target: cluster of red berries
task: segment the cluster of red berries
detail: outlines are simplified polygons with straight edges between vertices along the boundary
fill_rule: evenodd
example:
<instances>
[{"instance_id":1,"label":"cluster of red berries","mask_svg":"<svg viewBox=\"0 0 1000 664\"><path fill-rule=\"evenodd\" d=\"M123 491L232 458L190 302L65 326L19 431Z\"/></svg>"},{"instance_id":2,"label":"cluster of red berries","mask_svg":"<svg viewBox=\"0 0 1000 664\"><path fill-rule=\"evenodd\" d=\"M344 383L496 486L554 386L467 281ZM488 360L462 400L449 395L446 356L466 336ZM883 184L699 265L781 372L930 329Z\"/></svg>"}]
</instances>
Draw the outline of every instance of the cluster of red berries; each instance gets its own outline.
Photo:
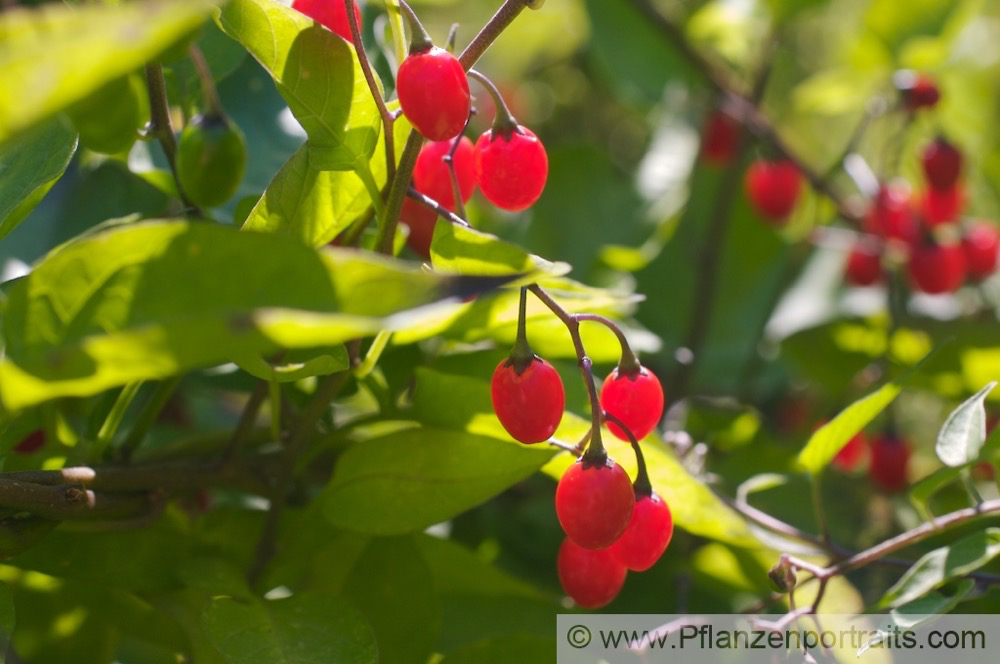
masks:
<instances>
[{"instance_id":1,"label":"cluster of red berries","mask_svg":"<svg viewBox=\"0 0 1000 664\"><path fill-rule=\"evenodd\" d=\"M924 148L920 159L927 187L920 195L913 196L905 183L889 183L881 187L863 221L863 229L873 237L859 240L849 253L845 275L849 284L860 286L874 285L884 278L882 258L886 246L891 243L902 248L901 254L907 258L907 269L912 286L921 292L935 294L954 292L967 280L977 281L987 278L996 271L1000 249L1000 233L994 225L980 221L963 223L960 217L964 204L964 196L960 179L962 164L962 153L943 137L938 137Z\"/></svg>"},{"instance_id":2,"label":"cluster of red berries","mask_svg":"<svg viewBox=\"0 0 1000 664\"><path fill-rule=\"evenodd\" d=\"M398 68L396 90L403 113L417 131L431 142L422 147L413 174L413 188L454 213L457 209L449 166L454 170L458 191L463 204L470 199L477 184L486 199L499 208L509 211L521 211L533 205L542 194L548 173L548 160L543 144L531 130L522 126L514 119L495 86L480 74L476 75L494 97L496 112L492 128L484 132L474 144L463 136L472 108L468 77L460 61L451 53L433 45L425 34L414 38L409 55ZM407 199L400 219L411 228L410 249L427 257L437 215L431 210Z\"/></svg>"},{"instance_id":3,"label":"cluster of red berries","mask_svg":"<svg viewBox=\"0 0 1000 664\"><path fill-rule=\"evenodd\" d=\"M452 169L463 206L471 198L477 185L486 199L499 208L509 211L521 211L533 205L542 194L548 174L548 161L544 145L533 132L517 123L494 86L481 75L476 73L494 98L496 113L492 128L483 133L474 144L463 135L473 106L467 74L459 60L450 52L434 45L415 17L408 14L413 32L409 55L400 65L396 78L396 91L403 114L416 130L429 141L422 147L414 168L412 185L419 192L451 212L458 211L451 174ZM427 258L437 216L433 210L407 197L400 218L410 229L408 244L414 252ZM351 40L345 0L294 0L292 7L315 20L346 40ZM356 3L354 9L360 26L360 13Z\"/></svg>"},{"instance_id":4,"label":"cluster of red berries","mask_svg":"<svg viewBox=\"0 0 1000 664\"><path fill-rule=\"evenodd\" d=\"M556 514L566 535L557 558L558 575L565 591L583 608L598 608L612 601L622 587L628 570L642 571L651 567L667 548L673 532L673 520L667 503L652 490L642 462L634 486L623 467L608 457L600 442L600 432L593 432L590 449L560 478L555 495ZM557 429L564 413L565 395L560 375L551 364L533 354L523 337L523 311L515 351L495 368L491 384L492 403L499 422L512 437L525 444L547 441ZM620 363L605 380L598 399L611 434L633 443L639 460L638 440L654 430L663 413L664 397L660 381L627 351L629 361Z\"/></svg>"},{"instance_id":5,"label":"cluster of red berries","mask_svg":"<svg viewBox=\"0 0 1000 664\"><path fill-rule=\"evenodd\" d=\"M889 245L900 247L898 254L906 258L910 282L915 290L931 294L955 292L964 282L984 280L996 271L1000 254L1000 230L991 223L963 221L961 216L966 201L961 179L963 160L960 150L945 138L940 136L924 147L920 160L927 188L913 196L905 183L891 182L881 186L862 221L862 229L867 234L857 241L848 255L845 278L850 285L871 286L884 278L883 257ZM748 167L744 180L745 192L752 207L761 218L775 225L783 224L795 208L803 186L803 177L799 168L787 158L774 161L757 159ZM730 163L739 150L740 124L733 118L716 109L707 116L703 129L701 156L706 163L719 166ZM897 74L894 81L899 92L901 108L911 114L935 107L941 93L930 77L905 71Z\"/></svg>"},{"instance_id":6,"label":"cluster of red berries","mask_svg":"<svg viewBox=\"0 0 1000 664\"><path fill-rule=\"evenodd\" d=\"M843 472L851 472L861 467L867 454L869 456L868 475L874 485L885 492L894 493L904 490L909 484L909 461L912 451L911 446L905 439L894 433L885 433L870 440L863 432L858 432L835 456L831 464Z\"/></svg>"}]
</instances>

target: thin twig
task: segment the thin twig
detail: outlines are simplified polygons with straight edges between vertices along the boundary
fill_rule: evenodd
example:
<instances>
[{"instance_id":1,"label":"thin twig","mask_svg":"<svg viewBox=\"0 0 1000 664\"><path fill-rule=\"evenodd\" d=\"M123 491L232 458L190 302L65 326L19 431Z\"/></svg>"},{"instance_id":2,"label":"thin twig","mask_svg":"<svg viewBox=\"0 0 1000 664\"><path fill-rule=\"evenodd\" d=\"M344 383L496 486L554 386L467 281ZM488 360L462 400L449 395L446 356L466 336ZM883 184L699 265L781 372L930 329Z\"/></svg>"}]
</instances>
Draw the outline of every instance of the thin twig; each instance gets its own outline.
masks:
<instances>
[{"instance_id":1,"label":"thin twig","mask_svg":"<svg viewBox=\"0 0 1000 664\"><path fill-rule=\"evenodd\" d=\"M162 67L159 63L147 63L145 69L150 106L150 113L149 134L157 139L161 146L175 180L175 184L182 202L189 211L196 216L201 216L201 211L187 199L180 184L176 168L177 141L171 123L164 75Z\"/></svg>"},{"instance_id":2,"label":"thin twig","mask_svg":"<svg viewBox=\"0 0 1000 664\"><path fill-rule=\"evenodd\" d=\"M362 37L355 12L356 0L345 0L348 22L354 48L370 91L382 119L386 162L387 182L391 182L395 176L396 169L393 126L395 121L395 116L387 107L374 75L364 47Z\"/></svg>"}]
</instances>

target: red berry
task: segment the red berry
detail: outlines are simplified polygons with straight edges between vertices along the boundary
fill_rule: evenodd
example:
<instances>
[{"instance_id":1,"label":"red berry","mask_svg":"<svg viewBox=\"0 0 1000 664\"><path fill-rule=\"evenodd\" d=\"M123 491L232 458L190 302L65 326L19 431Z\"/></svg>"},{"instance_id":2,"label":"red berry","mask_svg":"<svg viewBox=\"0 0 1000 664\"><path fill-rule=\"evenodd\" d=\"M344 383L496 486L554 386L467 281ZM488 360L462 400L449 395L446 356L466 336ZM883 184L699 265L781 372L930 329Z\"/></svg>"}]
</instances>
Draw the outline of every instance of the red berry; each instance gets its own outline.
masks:
<instances>
[{"instance_id":1,"label":"red berry","mask_svg":"<svg viewBox=\"0 0 1000 664\"><path fill-rule=\"evenodd\" d=\"M352 41L352 37L347 16L346 4L344 0L292 0L292 8L306 15L348 41ZM354 3L354 11L359 27L361 26L361 15L358 4Z\"/></svg>"},{"instance_id":2,"label":"red berry","mask_svg":"<svg viewBox=\"0 0 1000 664\"><path fill-rule=\"evenodd\" d=\"M627 568L616 560L609 550L594 550L582 548L567 537L561 545L557 558L557 569L560 582L564 590L579 606L589 609L597 609L609 603L619 594L627 575Z\"/></svg>"},{"instance_id":3,"label":"red berry","mask_svg":"<svg viewBox=\"0 0 1000 664\"><path fill-rule=\"evenodd\" d=\"M408 197L404 201L400 216L400 221L408 226L410 231L407 240L407 245L417 254L425 258L430 258L430 247L434 232L437 219L437 214L431 209Z\"/></svg>"},{"instance_id":4,"label":"red berry","mask_svg":"<svg viewBox=\"0 0 1000 664\"><path fill-rule=\"evenodd\" d=\"M858 242L852 248L848 257L845 274L847 282L856 286L869 286L881 281L883 275L882 270L880 253L875 249L862 242Z\"/></svg>"},{"instance_id":5,"label":"red berry","mask_svg":"<svg viewBox=\"0 0 1000 664\"><path fill-rule=\"evenodd\" d=\"M867 438L863 432L859 432L847 442L847 443L835 456L832 461L833 465L840 470L846 472L850 472L859 466L863 460L868 443Z\"/></svg>"},{"instance_id":6,"label":"red berry","mask_svg":"<svg viewBox=\"0 0 1000 664\"><path fill-rule=\"evenodd\" d=\"M925 74L920 74L907 70L896 72L894 82L901 95L904 106L912 112L922 108L930 108L936 105L940 98L940 92L934 80Z\"/></svg>"},{"instance_id":7,"label":"red berry","mask_svg":"<svg viewBox=\"0 0 1000 664\"><path fill-rule=\"evenodd\" d=\"M953 222L960 214L964 207L965 199L961 186L957 184L948 189L942 190L928 188L921 197L921 209L925 222L931 227L941 224Z\"/></svg>"},{"instance_id":8,"label":"red berry","mask_svg":"<svg viewBox=\"0 0 1000 664\"><path fill-rule=\"evenodd\" d=\"M965 277L965 259L961 245L957 244L944 245L935 243L917 245L912 251L908 268L911 281L916 289L929 294L939 294L953 292L960 287Z\"/></svg>"},{"instance_id":9,"label":"red berry","mask_svg":"<svg viewBox=\"0 0 1000 664\"><path fill-rule=\"evenodd\" d=\"M723 166L729 163L736 155L739 146L740 130L740 125L733 117L717 110L710 112L706 118L702 133L701 155L705 162L714 166Z\"/></svg>"},{"instance_id":10,"label":"red berry","mask_svg":"<svg viewBox=\"0 0 1000 664\"><path fill-rule=\"evenodd\" d=\"M451 151L453 140L427 142L419 152L413 172L413 184L418 191L433 199L452 212L456 210L452 183L448 165L444 159ZM475 176L473 162L474 149L471 141L464 136L459 139L458 146L453 157L453 164L463 203L467 202L472 196L475 186Z\"/></svg>"},{"instance_id":11,"label":"red berry","mask_svg":"<svg viewBox=\"0 0 1000 664\"><path fill-rule=\"evenodd\" d=\"M600 396L600 402L602 409L623 422L639 441L648 435L660 421L664 407L664 397L661 385L656 376L646 368L640 367L639 371L631 375L619 375L617 366L604 381ZM608 421L607 426L611 433L622 440L628 440L626 433L615 423Z\"/></svg>"},{"instance_id":12,"label":"red berry","mask_svg":"<svg viewBox=\"0 0 1000 664\"><path fill-rule=\"evenodd\" d=\"M580 546L587 549L602 549L608 547L621 536L630 521L635 503L634 491L627 474L621 466L608 457L602 462L590 461L585 456L568 468L558 483L555 496L556 512L561 525L567 536Z\"/></svg>"},{"instance_id":13,"label":"red berry","mask_svg":"<svg viewBox=\"0 0 1000 664\"><path fill-rule=\"evenodd\" d=\"M548 160L543 144L531 130L520 126L508 136L500 135L494 136L492 130L485 131L476 142L474 163L476 179L484 196L497 207L510 211L520 211L534 204L543 192L548 172Z\"/></svg>"},{"instance_id":14,"label":"red berry","mask_svg":"<svg viewBox=\"0 0 1000 664\"><path fill-rule=\"evenodd\" d=\"M546 361L536 357L520 375L516 371L514 365L505 360L498 365L493 375L491 387L493 407L497 417L505 429L514 439L527 444L545 441L554 434L562 418L565 402L564 388L558 372Z\"/></svg>"},{"instance_id":15,"label":"red berry","mask_svg":"<svg viewBox=\"0 0 1000 664\"><path fill-rule=\"evenodd\" d=\"M792 161L784 160L772 162L758 160L751 164L746 174L744 184L751 204L759 215L772 222L783 222L795 208L802 185L802 177L797 167Z\"/></svg>"},{"instance_id":16,"label":"red berry","mask_svg":"<svg viewBox=\"0 0 1000 664\"><path fill-rule=\"evenodd\" d=\"M909 445L897 437L886 435L874 439L871 444L871 461L869 469L869 474L873 482L880 488L888 492L897 492L905 489L908 484L908 465L911 452Z\"/></svg>"},{"instance_id":17,"label":"red berry","mask_svg":"<svg viewBox=\"0 0 1000 664\"><path fill-rule=\"evenodd\" d=\"M36 429L23 438L18 444L13 447L12 451L18 454L28 455L36 452L41 449L45 442L45 434L43 429Z\"/></svg>"},{"instance_id":18,"label":"red berry","mask_svg":"<svg viewBox=\"0 0 1000 664\"><path fill-rule=\"evenodd\" d=\"M615 558L629 569L635 571L644 571L650 568L661 556L668 546L673 534L673 520L668 504L654 492L651 496L641 496L637 497L631 520L622 536L612 544L609 550Z\"/></svg>"},{"instance_id":19,"label":"red berry","mask_svg":"<svg viewBox=\"0 0 1000 664\"><path fill-rule=\"evenodd\" d=\"M957 183L962 166L962 156L960 151L952 144L943 138L938 137L924 149L922 156L922 164L925 176L930 187L939 190L947 190L951 188Z\"/></svg>"},{"instance_id":20,"label":"red berry","mask_svg":"<svg viewBox=\"0 0 1000 664\"><path fill-rule=\"evenodd\" d=\"M977 223L970 228L965 235L962 244L966 262L967 271L970 278L977 279L983 279L991 275L996 271L1000 249L1000 233L994 225L983 223Z\"/></svg>"},{"instance_id":21,"label":"red berry","mask_svg":"<svg viewBox=\"0 0 1000 664\"><path fill-rule=\"evenodd\" d=\"M881 186L863 221L864 229L868 232L882 237L895 239L910 243L914 242L918 237L918 228L916 220L911 209L910 192L905 186L897 184L889 184Z\"/></svg>"},{"instance_id":22,"label":"red berry","mask_svg":"<svg viewBox=\"0 0 1000 664\"><path fill-rule=\"evenodd\" d=\"M433 141L441 141L453 138L463 131L471 109L471 97L467 78L463 67L455 56L441 48L433 47L426 51L410 54L399 67L396 83L396 90L403 113L420 134Z\"/></svg>"}]
</instances>

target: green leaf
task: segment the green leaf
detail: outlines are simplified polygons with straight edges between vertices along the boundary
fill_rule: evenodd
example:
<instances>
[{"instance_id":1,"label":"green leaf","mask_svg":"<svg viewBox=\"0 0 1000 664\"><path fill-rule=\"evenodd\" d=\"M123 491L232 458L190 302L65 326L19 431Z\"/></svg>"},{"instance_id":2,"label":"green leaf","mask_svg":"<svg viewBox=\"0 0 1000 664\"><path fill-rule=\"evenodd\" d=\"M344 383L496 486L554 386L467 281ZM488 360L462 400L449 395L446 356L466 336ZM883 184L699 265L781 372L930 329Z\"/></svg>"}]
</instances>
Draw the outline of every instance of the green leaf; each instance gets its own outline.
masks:
<instances>
[{"instance_id":1,"label":"green leaf","mask_svg":"<svg viewBox=\"0 0 1000 664\"><path fill-rule=\"evenodd\" d=\"M947 614L959 604L977 585L974 579L964 579L959 583L952 596L945 596L935 591L930 592L918 599L891 610L891 615L896 626L905 629L912 629L926 622L929 616L933 616Z\"/></svg>"},{"instance_id":2,"label":"green leaf","mask_svg":"<svg viewBox=\"0 0 1000 664\"><path fill-rule=\"evenodd\" d=\"M185 558L192 543L173 520L164 518L145 529L98 533L83 533L57 529L37 546L8 560L7 564L52 575L80 580L110 588L141 591L172 589L178 585L173 570L177 561Z\"/></svg>"},{"instance_id":3,"label":"green leaf","mask_svg":"<svg viewBox=\"0 0 1000 664\"><path fill-rule=\"evenodd\" d=\"M33 129L0 146L0 239L11 232L34 208L65 171L77 147L77 135L69 125L60 118Z\"/></svg>"},{"instance_id":4,"label":"green leaf","mask_svg":"<svg viewBox=\"0 0 1000 664\"><path fill-rule=\"evenodd\" d=\"M309 136L308 151L309 165L318 170L350 170L367 162L375 150L381 120L352 45L303 14L272 0L234 0L224 7L218 23L225 32L245 46L271 75L294 115Z\"/></svg>"},{"instance_id":5,"label":"green leaf","mask_svg":"<svg viewBox=\"0 0 1000 664\"><path fill-rule=\"evenodd\" d=\"M213 3L208 0L153 0L147 2L69 6L49 4L33 9L22 9L0 13L0 144L17 133L65 108L106 83L141 67L199 25L209 14Z\"/></svg>"},{"instance_id":6,"label":"green leaf","mask_svg":"<svg viewBox=\"0 0 1000 664\"><path fill-rule=\"evenodd\" d=\"M879 608L896 608L913 601L951 580L968 574L988 563L1000 553L1000 528L989 528L971 535L951 545L933 550L921 557L883 596L878 604Z\"/></svg>"},{"instance_id":7,"label":"green leaf","mask_svg":"<svg viewBox=\"0 0 1000 664\"><path fill-rule=\"evenodd\" d=\"M14 596L9 586L5 583L0 583L0 652L7 653L11 638L15 625L15 613Z\"/></svg>"},{"instance_id":8,"label":"green leaf","mask_svg":"<svg viewBox=\"0 0 1000 664\"><path fill-rule=\"evenodd\" d=\"M555 452L550 449L525 447L482 436L430 428L420 428L401 431L356 445L347 451L338 462L333 480L322 497L326 516L334 525L358 532L386 535L408 533L451 518L485 501L524 479L544 465Z\"/></svg>"},{"instance_id":9,"label":"green leaf","mask_svg":"<svg viewBox=\"0 0 1000 664\"><path fill-rule=\"evenodd\" d=\"M380 662L393 662L399 664L426 664L434 651L442 625L441 605L431 574L412 537L373 538L352 568L343 588L343 595L362 611L371 625L377 639Z\"/></svg>"},{"instance_id":10,"label":"green leaf","mask_svg":"<svg viewBox=\"0 0 1000 664\"><path fill-rule=\"evenodd\" d=\"M986 414L984 404L986 397L998 383L994 381L986 385L952 412L945 421L938 435L935 448L938 458L948 467L959 467L975 461L986 439Z\"/></svg>"},{"instance_id":11,"label":"green leaf","mask_svg":"<svg viewBox=\"0 0 1000 664\"><path fill-rule=\"evenodd\" d=\"M154 221L106 227L54 250L26 277L11 285L3 326L7 354L0 360L0 406L16 409L59 396L86 395L135 380L169 377L192 367L205 366L256 353L266 354L281 348L303 348L333 345L386 328L397 329L449 313L447 308L425 307L443 298L463 295L498 280L440 276L403 261L347 250L316 251L292 239L199 222Z\"/></svg>"},{"instance_id":12,"label":"green leaf","mask_svg":"<svg viewBox=\"0 0 1000 664\"><path fill-rule=\"evenodd\" d=\"M345 600L336 596L312 592L305 592L274 601L238 600L227 597L216 598L206 609L203 620L206 632L228 661L241 664L327 664L334 662L374 663L378 661L378 649L370 627L359 612Z\"/></svg>"},{"instance_id":13,"label":"green leaf","mask_svg":"<svg viewBox=\"0 0 1000 664\"><path fill-rule=\"evenodd\" d=\"M798 463L808 472L814 475L819 474L845 445L889 405L899 394L916 367L902 376L886 384L874 392L850 405L829 422L814 432L798 457Z\"/></svg>"},{"instance_id":14,"label":"green leaf","mask_svg":"<svg viewBox=\"0 0 1000 664\"><path fill-rule=\"evenodd\" d=\"M505 664L516 661L535 662L546 662L557 661L556 644L553 640L532 636L519 634L482 641L455 651L449 654L442 660L440 664Z\"/></svg>"},{"instance_id":15,"label":"green leaf","mask_svg":"<svg viewBox=\"0 0 1000 664\"><path fill-rule=\"evenodd\" d=\"M326 349L311 349L293 350L284 354L278 363L269 362L257 354L234 358L235 362L245 371L263 380L280 382L291 382L310 377L327 375L348 369L350 365L345 345L340 345Z\"/></svg>"},{"instance_id":16,"label":"green leaf","mask_svg":"<svg viewBox=\"0 0 1000 664\"><path fill-rule=\"evenodd\" d=\"M334 171L320 170L310 163L308 143L301 147L281 168L242 226L246 230L272 231L291 235L314 247L327 244L359 218L371 207L371 201L360 177L353 171ZM384 186L386 179L384 136L380 133L376 150L370 160L370 167L378 188ZM411 126L401 115L393 124L397 160L401 153ZM388 107L393 110L398 106L398 102L391 102Z\"/></svg>"},{"instance_id":17,"label":"green leaf","mask_svg":"<svg viewBox=\"0 0 1000 664\"><path fill-rule=\"evenodd\" d=\"M952 483L961 476L961 469L947 467L938 469L933 473L921 479L910 488L909 493L910 501L926 520L932 520L933 516L929 507L930 498L944 487Z\"/></svg>"},{"instance_id":18,"label":"green leaf","mask_svg":"<svg viewBox=\"0 0 1000 664\"><path fill-rule=\"evenodd\" d=\"M469 274L507 275L543 272L550 276L566 275L571 269L566 263L554 263L529 253L517 246L503 241L494 236L471 228L449 223L437 223L431 247L431 260L436 270L452 273Z\"/></svg>"}]
</instances>

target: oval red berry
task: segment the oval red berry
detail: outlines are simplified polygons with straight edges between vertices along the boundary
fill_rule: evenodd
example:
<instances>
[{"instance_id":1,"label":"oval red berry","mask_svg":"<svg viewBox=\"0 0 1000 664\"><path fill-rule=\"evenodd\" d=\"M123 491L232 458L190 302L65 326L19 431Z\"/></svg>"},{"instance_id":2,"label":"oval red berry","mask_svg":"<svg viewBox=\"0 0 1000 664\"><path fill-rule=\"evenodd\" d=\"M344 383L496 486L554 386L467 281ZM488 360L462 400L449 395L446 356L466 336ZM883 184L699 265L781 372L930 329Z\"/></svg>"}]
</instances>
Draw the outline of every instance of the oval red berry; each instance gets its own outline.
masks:
<instances>
[{"instance_id":1,"label":"oval red berry","mask_svg":"<svg viewBox=\"0 0 1000 664\"><path fill-rule=\"evenodd\" d=\"M492 403L497 417L505 429L514 439L527 444L545 441L554 434L561 420L565 404L564 388L560 376L551 364L536 357L521 374L517 373L513 365L504 360L496 367L491 384Z\"/></svg>"},{"instance_id":2,"label":"oval red berry","mask_svg":"<svg viewBox=\"0 0 1000 664\"><path fill-rule=\"evenodd\" d=\"M852 248L847 261L845 276L848 283L857 286L870 286L882 280L882 274L881 257L878 251L859 243Z\"/></svg>"},{"instance_id":3,"label":"oval red berry","mask_svg":"<svg viewBox=\"0 0 1000 664\"><path fill-rule=\"evenodd\" d=\"M983 279L991 275L996 271L1000 249L1000 233L995 226L984 223L977 223L970 228L963 239L963 249L965 256L968 274L972 279Z\"/></svg>"},{"instance_id":4,"label":"oval red berry","mask_svg":"<svg viewBox=\"0 0 1000 664\"><path fill-rule=\"evenodd\" d=\"M655 375L646 368L642 368L633 375L619 375L617 367L604 381L600 396L600 401L602 409L617 418L640 440L650 434L660 421L664 407L664 397L661 385ZM607 426L611 433L622 440L628 440L626 433L615 423L608 421Z\"/></svg>"},{"instance_id":5,"label":"oval red berry","mask_svg":"<svg viewBox=\"0 0 1000 664\"><path fill-rule=\"evenodd\" d=\"M908 468L911 451L909 445L901 439L889 436L882 436L872 441L870 448L871 458L869 469L869 474L874 484L884 491L891 492L898 492L906 488L908 484Z\"/></svg>"},{"instance_id":6,"label":"oval red berry","mask_svg":"<svg viewBox=\"0 0 1000 664\"><path fill-rule=\"evenodd\" d=\"M662 555L668 546L673 534L673 524L672 515L666 502L654 492L651 496L641 496L636 501L631 519L624 533L611 545L610 550L613 556L630 570L643 571L652 567Z\"/></svg>"},{"instance_id":7,"label":"oval red berry","mask_svg":"<svg viewBox=\"0 0 1000 664\"><path fill-rule=\"evenodd\" d=\"M557 572L564 591L582 608L595 609L605 606L617 596L623 586L627 573L626 567L616 560L608 550L594 550L582 548L567 537L561 545L557 558Z\"/></svg>"},{"instance_id":8,"label":"oval red berry","mask_svg":"<svg viewBox=\"0 0 1000 664\"><path fill-rule=\"evenodd\" d=\"M543 193L548 173L548 161L544 146L534 133L527 129L519 126L517 131L512 132L509 136L495 135L489 130L482 134L476 143L474 160L476 179L483 194L490 202L502 209L510 211L520 211L534 204Z\"/></svg>"},{"instance_id":9,"label":"oval red berry","mask_svg":"<svg viewBox=\"0 0 1000 664\"><path fill-rule=\"evenodd\" d=\"M441 141L453 138L463 131L471 109L471 97L467 77L461 64L456 57L442 48L434 47L427 51L411 54L400 65L397 75L397 93L403 113L418 132L432 141Z\"/></svg>"},{"instance_id":10,"label":"oval red berry","mask_svg":"<svg viewBox=\"0 0 1000 664\"><path fill-rule=\"evenodd\" d=\"M796 206L802 186L802 177L797 166L789 160L770 162L759 160L752 163L746 174L744 184L749 201L757 213L766 220L773 222L784 222Z\"/></svg>"},{"instance_id":11,"label":"oval red berry","mask_svg":"<svg viewBox=\"0 0 1000 664\"><path fill-rule=\"evenodd\" d=\"M445 158L451 152L453 140L427 142L421 149L416 160L413 175L413 185L420 192L433 199L452 212L456 211L451 174ZM474 157L474 148L471 141L464 136L459 139L452 161L463 204L471 198L475 188Z\"/></svg>"},{"instance_id":12,"label":"oval red berry","mask_svg":"<svg viewBox=\"0 0 1000 664\"><path fill-rule=\"evenodd\" d=\"M909 261L908 270L911 282L916 289L929 294L942 294L956 291L963 283L965 276L965 258L961 245L956 244L950 245L928 244L914 247Z\"/></svg>"},{"instance_id":13,"label":"oval red berry","mask_svg":"<svg viewBox=\"0 0 1000 664\"><path fill-rule=\"evenodd\" d=\"M306 15L327 28L347 41L353 41L347 16L346 3L342 0L293 0L292 8ZM359 7L355 2L354 11L360 29L361 23L361 15Z\"/></svg>"},{"instance_id":14,"label":"oval red berry","mask_svg":"<svg viewBox=\"0 0 1000 664\"><path fill-rule=\"evenodd\" d=\"M621 466L609 458L603 463L594 463L584 457L569 467L558 483L555 496L556 512L559 521L566 535L580 546L587 549L600 549L608 547L621 536L630 521L635 501L634 491L627 474Z\"/></svg>"}]
</instances>

